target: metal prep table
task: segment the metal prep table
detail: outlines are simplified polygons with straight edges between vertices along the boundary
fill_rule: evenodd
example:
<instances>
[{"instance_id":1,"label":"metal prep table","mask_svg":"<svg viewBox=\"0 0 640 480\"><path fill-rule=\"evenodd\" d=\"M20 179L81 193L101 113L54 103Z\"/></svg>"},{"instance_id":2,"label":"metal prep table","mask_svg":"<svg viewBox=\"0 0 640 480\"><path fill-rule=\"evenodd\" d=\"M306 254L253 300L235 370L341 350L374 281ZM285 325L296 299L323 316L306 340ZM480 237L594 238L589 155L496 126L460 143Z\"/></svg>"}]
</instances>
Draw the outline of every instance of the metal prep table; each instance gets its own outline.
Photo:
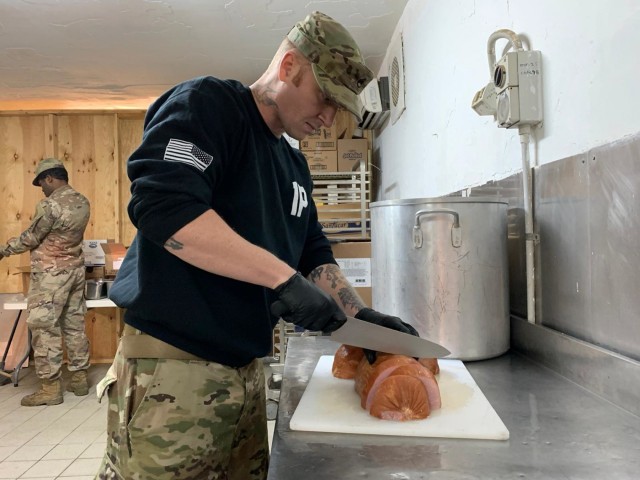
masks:
<instances>
[{"instance_id":1,"label":"metal prep table","mask_svg":"<svg viewBox=\"0 0 640 480\"><path fill-rule=\"evenodd\" d=\"M433 479L469 480L474 479L574 479L621 480L638 478L640 469L640 418L606 401L548 369L541 366L516 353L509 353L494 359L465 363L467 368L510 432L510 440L504 441L338 434L290 431L289 422L320 356L333 354L339 345L325 337L289 338L279 407L272 447L268 480L390 479L394 480Z\"/></svg>"}]
</instances>

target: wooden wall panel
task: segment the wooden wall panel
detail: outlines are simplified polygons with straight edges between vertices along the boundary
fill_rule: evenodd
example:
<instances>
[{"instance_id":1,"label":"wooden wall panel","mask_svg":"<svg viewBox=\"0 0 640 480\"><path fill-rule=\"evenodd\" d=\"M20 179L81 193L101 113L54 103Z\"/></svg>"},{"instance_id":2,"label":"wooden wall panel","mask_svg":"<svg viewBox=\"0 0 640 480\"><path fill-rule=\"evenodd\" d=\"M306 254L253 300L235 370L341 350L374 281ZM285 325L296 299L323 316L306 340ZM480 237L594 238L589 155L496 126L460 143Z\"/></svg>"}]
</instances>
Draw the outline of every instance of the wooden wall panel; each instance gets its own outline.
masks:
<instances>
[{"instance_id":1,"label":"wooden wall panel","mask_svg":"<svg viewBox=\"0 0 640 480\"><path fill-rule=\"evenodd\" d=\"M48 114L45 123L45 154L47 158L50 157L58 158L58 143L57 139L58 131L58 119L57 115L53 114Z\"/></svg>"},{"instance_id":2,"label":"wooden wall panel","mask_svg":"<svg viewBox=\"0 0 640 480\"><path fill-rule=\"evenodd\" d=\"M111 115L59 115L58 120L58 156L64 161L70 177L69 183L91 201L91 217L85 233L85 239L110 239L119 240L116 222L116 211L120 209L115 204L117 196L113 194L117 187L117 170L114 166L115 136L115 117Z\"/></svg>"},{"instance_id":3,"label":"wooden wall panel","mask_svg":"<svg viewBox=\"0 0 640 480\"><path fill-rule=\"evenodd\" d=\"M94 204L94 233L101 238L106 237L119 241L118 216L119 218L118 167L115 163L115 152L117 147L116 138L116 115L99 115L93 117L94 143Z\"/></svg>"},{"instance_id":4,"label":"wooden wall panel","mask_svg":"<svg viewBox=\"0 0 640 480\"><path fill-rule=\"evenodd\" d=\"M28 227L32 220L36 205L43 197L41 189L32 185L36 165L45 154L45 141L44 128L46 116L18 116L16 117L0 117L0 242L5 243L9 238L17 236ZM3 259L0 263L0 292L21 292L21 280L19 275L11 275L11 270L15 267L29 264L29 253Z\"/></svg>"},{"instance_id":5,"label":"wooden wall panel","mask_svg":"<svg viewBox=\"0 0 640 480\"><path fill-rule=\"evenodd\" d=\"M40 117L24 117L20 119L20 123L23 134L23 152L22 156L23 172L23 199L21 219L22 225L18 234L28 227L32 222L37 203L43 199L44 195L41 188L32 185L37 165L41 159L46 157L45 137L44 132L46 117L42 116ZM22 264L29 265L28 255L24 254L22 260Z\"/></svg>"},{"instance_id":6,"label":"wooden wall panel","mask_svg":"<svg viewBox=\"0 0 640 480\"><path fill-rule=\"evenodd\" d=\"M131 243L136 234L136 230L130 220L126 209L130 199L130 189L131 183L127 175L126 166L127 159L139 145L142 139L143 127L144 120L143 116L135 117L125 117L119 116L118 121L118 151L120 158L119 162L120 168L119 182L120 194L120 210L119 214L120 224L120 241L128 247Z\"/></svg>"}]
</instances>

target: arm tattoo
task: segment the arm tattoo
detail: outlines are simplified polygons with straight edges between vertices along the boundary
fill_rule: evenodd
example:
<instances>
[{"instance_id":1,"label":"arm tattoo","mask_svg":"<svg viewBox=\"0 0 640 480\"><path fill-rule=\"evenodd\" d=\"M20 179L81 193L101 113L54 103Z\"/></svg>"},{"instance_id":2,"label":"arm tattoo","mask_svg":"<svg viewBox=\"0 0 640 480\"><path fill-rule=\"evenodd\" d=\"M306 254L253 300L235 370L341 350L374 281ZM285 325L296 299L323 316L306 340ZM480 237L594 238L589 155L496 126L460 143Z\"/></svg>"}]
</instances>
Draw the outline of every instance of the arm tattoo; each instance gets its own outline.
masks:
<instances>
[{"instance_id":1,"label":"arm tattoo","mask_svg":"<svg viewBox=\"0 0 640 480\"><path fill-rule=\"evenodd\" d=\"M331 282L331 289L338 289L338 283L344 278L338 266L334 265L328 265L326 271L327 269L326 276L327 280Z\"/></svg>"},{"instance_id":2,"label":"arm tattoo","mask_svg":"<svg viewBox=\"0 0 640 480\"><path fill-rule=\"evenodd\" d=\"M311 282L315 284L316 283L320 280L322 273L324 269L322 266L315 268L309 275L310 279Z\"/></svg>"},{"instance_id":3,"label":"arm tattoo","mask_svg":"<svg viewBox=\"0 0 640 480\"><path fill-rule=\"evenodd\" d=\"M356 293L353 288L348 288L346 287L341 289L338 293L341 302L344 307L352 307L358 310L366 307Z\"/></svg>"},{"instance_id":4,"label":"arm tattoo","mask_svg":"<svg viewBox=\"0 0 640 480\"><path fill-rule=\"evenodd\" d=\"M347 282L338 266L333 264L318 267L309 274L309 277L312 282L317 284L322 279L326 280L331 288L336 291L336 294L344 308L354 307L358 311L366 306L362 301L353 287Z\"/></svg>"},{"instance_id":5,"label":"arm tattoo","mask_svg":"<svg viewBox=\"0 0 640 480\"><path fill-rule=\"evenodd\" d=\"M165 246L167 249L176 250L182 250L183 248L183 244L172 237L166 241Z\"/></svg>"}]
</instances>

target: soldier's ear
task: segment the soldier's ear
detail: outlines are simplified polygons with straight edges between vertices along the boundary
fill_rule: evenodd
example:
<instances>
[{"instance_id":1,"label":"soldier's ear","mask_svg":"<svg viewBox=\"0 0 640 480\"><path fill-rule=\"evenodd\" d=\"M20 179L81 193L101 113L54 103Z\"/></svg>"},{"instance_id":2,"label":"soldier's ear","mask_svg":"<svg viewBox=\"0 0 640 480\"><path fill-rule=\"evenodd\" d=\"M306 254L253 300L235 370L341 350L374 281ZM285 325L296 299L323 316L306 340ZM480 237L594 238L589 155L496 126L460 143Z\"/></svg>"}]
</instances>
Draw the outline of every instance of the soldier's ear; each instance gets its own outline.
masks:
<instances>
[{"instance_id":1,"label":"soldier's ear","mask_svg":"<svg viewBox=\"0 0 640 480\"><path fill-rule=\"evenodd\" d=\"M280 61L278 72L278 79L283 82L286 82L295 76L300 67L299 63L294 51L290 50L290 51L285 52Z\"/></svg>"}]
</instances>

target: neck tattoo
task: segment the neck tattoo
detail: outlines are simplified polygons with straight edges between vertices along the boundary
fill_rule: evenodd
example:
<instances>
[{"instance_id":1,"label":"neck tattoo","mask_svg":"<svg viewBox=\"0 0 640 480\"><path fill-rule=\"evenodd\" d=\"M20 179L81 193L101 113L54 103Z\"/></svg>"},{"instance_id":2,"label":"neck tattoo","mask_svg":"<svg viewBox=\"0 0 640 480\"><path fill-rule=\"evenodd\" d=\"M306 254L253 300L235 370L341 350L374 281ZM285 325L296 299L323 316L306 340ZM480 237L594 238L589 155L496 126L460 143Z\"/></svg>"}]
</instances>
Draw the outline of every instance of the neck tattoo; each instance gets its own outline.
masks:
<instances>
[{"instance_id":1,"label":"neck tattoo","mask_svg":"<svg viewBox=\"0 0 640 480\"><path fill-rule=\"evenodd\" d=\"M273 100L274 90L266 86L261 87L257 87L252 90L253 95L257 103L262 104L269 107L273 107L278 109L277 103Z\"/></svg>"}]
</instances>

